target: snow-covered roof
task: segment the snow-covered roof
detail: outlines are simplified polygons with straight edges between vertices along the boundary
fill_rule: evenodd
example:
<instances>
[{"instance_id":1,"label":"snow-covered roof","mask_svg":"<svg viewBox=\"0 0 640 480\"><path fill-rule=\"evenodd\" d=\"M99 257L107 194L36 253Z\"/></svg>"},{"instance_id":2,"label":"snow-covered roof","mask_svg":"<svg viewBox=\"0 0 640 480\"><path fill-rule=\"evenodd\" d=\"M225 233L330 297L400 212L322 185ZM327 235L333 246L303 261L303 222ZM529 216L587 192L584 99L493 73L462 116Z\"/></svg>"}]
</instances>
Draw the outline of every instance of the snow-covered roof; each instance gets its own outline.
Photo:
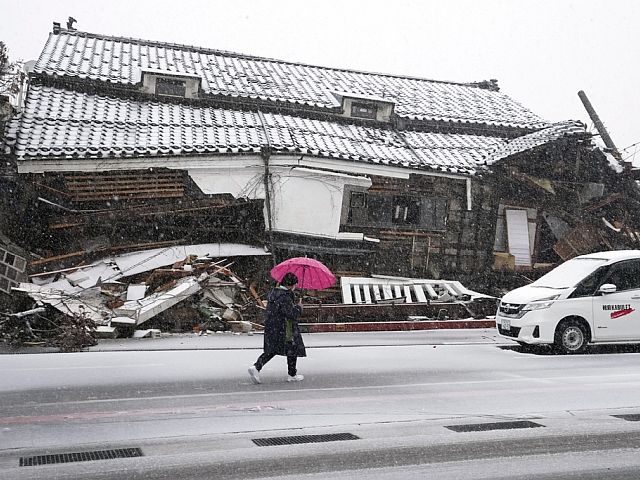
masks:
<instances>
[{"instance_id":1,"label":"snow-covered roof","mask_svg":"<svg viewBox=\"0 0 640 480\"><path fill-rule=\"evenodd\" d=\"M498 137L396 130L381 127L349 124L344 122L314 119L282 114L253 112L194 105L130 99L85 93L46 86L32 85L22 115L7 128L6 141L20 160L47 158L110 158L239 153L244 152L257 153L268 144L275 153L301 153L323 157L352 160L417 169L472 174L484 166L484 159L491 147L505 141Z\"/></svg>"},{"instance_id":2,"label":"snow-covered roof","mask_svg":"<svg viewBox=\"0 0 640 480\"><path fill-rule=\"evenodd\" d=\"M486 159L488 165L492 164L498 161L523 152L563 138L576 136L586 138L592 136L586 132L586 126L579 121L570 120L556 123L548 127L538 131L512 139L500 141L493 146Z\"/></svg>"},{"instance_id":3,"label":"snow-covered roof","mask_svg":"<svg viewBox=\"0 0 640 480\"><path fill-rule=\"evenodd\" d=\"M204 48L143 40L100 35L83 32L62 30L51 34L34 68L36 74L82 80L94 80L123 85L134 85L140 81L140 71L151 69L185 75L198 75L202 80L201 87L204 95L232 99L248 99L336 110L336 104L331 92L340 92L379 98L395 103L395 115L408 119L533 129L541 128L547 125L545 121L503 93L491 88L483 88L479 84L436 81L410 77L322 67L257 57Z\"/></svg>"}]
</instances>

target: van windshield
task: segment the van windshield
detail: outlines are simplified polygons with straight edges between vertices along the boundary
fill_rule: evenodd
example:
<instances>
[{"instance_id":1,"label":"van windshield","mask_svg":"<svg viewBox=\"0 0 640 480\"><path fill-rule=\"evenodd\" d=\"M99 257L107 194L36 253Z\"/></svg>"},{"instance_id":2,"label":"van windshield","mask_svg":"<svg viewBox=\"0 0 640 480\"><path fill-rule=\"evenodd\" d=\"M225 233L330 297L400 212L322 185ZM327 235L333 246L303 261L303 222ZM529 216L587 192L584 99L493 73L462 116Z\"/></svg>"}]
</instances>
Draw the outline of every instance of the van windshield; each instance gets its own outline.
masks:
<instances>
[{"instance_id":1,"label":"van windshield","mask_svg":"<svg viewBox=\"0 0 640 480\"><path fill-rule=\"evenodd\" d=\"M531 284L532 286L554 288L560 289L574 286L596 269L606 263L607 259L597 258L574 258L560 265Z\"/></svg>"}]
</instances>

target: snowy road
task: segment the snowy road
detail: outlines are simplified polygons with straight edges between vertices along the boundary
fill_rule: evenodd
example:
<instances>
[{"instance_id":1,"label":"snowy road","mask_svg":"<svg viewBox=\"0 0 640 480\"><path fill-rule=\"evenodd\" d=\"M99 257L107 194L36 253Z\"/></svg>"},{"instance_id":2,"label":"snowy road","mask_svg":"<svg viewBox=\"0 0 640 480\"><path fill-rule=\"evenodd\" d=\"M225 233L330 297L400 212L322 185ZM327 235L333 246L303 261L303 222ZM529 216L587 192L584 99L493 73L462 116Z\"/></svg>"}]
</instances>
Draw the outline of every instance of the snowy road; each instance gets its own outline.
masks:
<instances>
[{"instance_id":1,"label":"snowy road","mask_svg":"<svg viewBox=\"0 0 640 480\"><path fill-rule=\"evenodd\" d=\"M285 359L277 358L264 368L262 385L251 385L245 371L260 351L253 348L202 350L96 352L76 354L0 355L0 478L121 478L122 469L157 473L149 478L213 478L205 473L216 472L215 478L253 478L291 474L320 478L330 470L334 478L361 478L355 470L370 467L367 478L411 477L453 478L472 459L478 478L517 478L510 469L514 461L541 477L560 471L581 471L585 478L602 465L611 467L609 478L627 478L627 472L639 472L640 423L633 417L620 418L613 415L640 414L640 353L617 351L576 356L536 355L487 343L459 345L414 344L415 337L404 336L405 341L391 340L387 346L350 341L351 347L309 346L309 357L299 360L299 369L307 378L300 384L285 383ZM17 467L17 458L61 451L77 452L139 446L145 456L135 459L83 462L37 467ZM260 437L352 433L358 440L258 448L252 440ZM535 423L535 428L458 432L455 426L523 420Z\"/></svg>"}]
</instances>

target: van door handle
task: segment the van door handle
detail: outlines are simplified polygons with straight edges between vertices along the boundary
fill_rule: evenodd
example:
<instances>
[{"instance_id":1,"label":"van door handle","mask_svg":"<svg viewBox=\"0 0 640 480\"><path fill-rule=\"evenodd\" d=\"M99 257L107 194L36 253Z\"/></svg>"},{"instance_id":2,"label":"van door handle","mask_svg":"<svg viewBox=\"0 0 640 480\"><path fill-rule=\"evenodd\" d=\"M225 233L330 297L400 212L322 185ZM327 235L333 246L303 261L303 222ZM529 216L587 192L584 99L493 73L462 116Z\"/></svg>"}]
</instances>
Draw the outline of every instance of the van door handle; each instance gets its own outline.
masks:
<instances>
[{"instance_id":1,"label":"van door handle","mask_svg":"<svg viewBox=\"0 0 640 480\"><path fill-rule=\"evenodd\" d=\"M640 296L632 296L631 299L635 300L639 300L640 298Z\"/></svg>"}]
</instances>

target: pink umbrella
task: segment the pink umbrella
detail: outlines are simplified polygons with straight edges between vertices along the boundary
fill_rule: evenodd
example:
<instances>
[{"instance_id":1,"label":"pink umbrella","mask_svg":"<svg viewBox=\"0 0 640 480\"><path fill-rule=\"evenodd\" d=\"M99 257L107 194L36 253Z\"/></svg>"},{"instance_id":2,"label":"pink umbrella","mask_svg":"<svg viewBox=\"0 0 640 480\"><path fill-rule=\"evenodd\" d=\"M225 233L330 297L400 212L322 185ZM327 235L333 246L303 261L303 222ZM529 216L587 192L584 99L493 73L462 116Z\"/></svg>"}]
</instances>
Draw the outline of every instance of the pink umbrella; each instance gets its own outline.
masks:
<instances>
[{"instance_id":1,"label":"pink umbrella","mask_svg":"<svg viewBox=\"0 0 640 480\"><path fill-rule=\"evenodd\" d=\"M295 257L284 261L274 267L271 271L271 275L276 281L280 282L286 273L290 272L296 275L298 279L298 288L314 290L325 289L335 284L336 278L328 268L323 264L315 259L304 257Z\"/></svg>"}]
</instances>

